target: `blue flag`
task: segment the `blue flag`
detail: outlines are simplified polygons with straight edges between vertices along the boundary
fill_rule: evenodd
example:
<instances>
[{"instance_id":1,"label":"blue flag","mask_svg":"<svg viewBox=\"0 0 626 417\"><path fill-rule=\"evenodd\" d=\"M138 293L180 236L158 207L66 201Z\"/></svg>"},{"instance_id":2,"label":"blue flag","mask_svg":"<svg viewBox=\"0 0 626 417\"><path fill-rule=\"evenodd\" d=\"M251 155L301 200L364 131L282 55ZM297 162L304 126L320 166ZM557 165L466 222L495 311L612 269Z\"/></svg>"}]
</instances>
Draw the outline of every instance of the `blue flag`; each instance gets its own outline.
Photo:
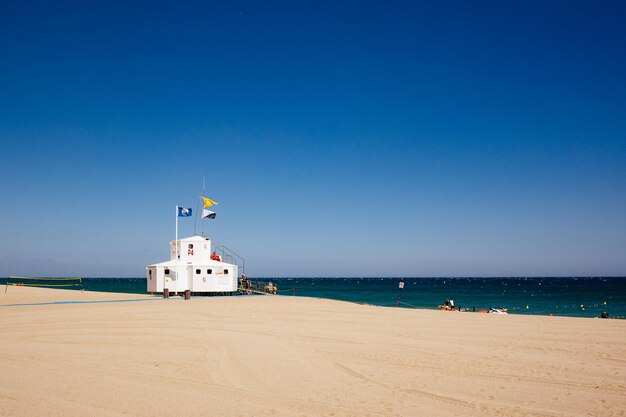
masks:
<instances>
[{"instance_id":1,"label":"blue flag","mask_svg":"<svg viewBox=\"0 0 626 417\"><path fill-rule=\"evenodd\" d=\"M190 217L192 214L192 210L193 209L189 208L178 207L178 217Z\"/></svg>"}]
</instances>

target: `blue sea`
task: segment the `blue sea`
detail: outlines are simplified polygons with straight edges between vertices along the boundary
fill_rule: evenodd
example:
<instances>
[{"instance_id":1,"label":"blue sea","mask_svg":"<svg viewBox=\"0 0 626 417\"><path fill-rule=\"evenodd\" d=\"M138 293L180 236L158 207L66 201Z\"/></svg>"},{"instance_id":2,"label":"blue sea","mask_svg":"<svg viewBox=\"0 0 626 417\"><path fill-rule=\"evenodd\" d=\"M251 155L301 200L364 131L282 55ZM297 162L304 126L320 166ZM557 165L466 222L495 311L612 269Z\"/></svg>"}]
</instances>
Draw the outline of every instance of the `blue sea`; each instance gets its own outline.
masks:
<instances>
[{"instance_id":1,"label":"blue sea","mask_svg":"<svg viewBox=\"0 0 626 417\"><path fill-rule=\"evenodd\" d=\"M390 307L435 309L447 299L454 298L455 306L472 309L475 305L476 310L501 307L508 308L511 314L524 314L587 317L598 317L604 310L613 318L626 318L626 277L518 278L402 278L404 289L399 288L400 278L264 278L251 279L262 283L270 281L278 287L278 294L284 296L315 297L341 300ZM146 278L83 278L80 286L68 286L63 288L96 291L146 294ZM0 279L0 284L17 281L17 279ZM50 281L51 285L60 281Z\"/></svg>"}]
</instances>

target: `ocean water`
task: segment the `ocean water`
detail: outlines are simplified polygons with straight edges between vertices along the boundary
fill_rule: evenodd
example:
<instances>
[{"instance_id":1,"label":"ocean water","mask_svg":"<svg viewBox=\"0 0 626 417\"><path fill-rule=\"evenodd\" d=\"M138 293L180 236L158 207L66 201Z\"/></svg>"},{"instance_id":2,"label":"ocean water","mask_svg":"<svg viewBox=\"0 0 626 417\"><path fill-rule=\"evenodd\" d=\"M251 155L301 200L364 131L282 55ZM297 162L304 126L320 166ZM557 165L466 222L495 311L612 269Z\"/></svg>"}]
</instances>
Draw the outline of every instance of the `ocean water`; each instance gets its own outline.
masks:
<instances>
[{"instance_id":1,"label":"ocean water","mask_svg":"<svg viewBox=\"0 0 626 417\"><path fill-rule=\"evenodd\" d=\"M626 318L626 277L548 278L403 278L405 288L399 289L400 278L252 278L255 282L270 282L278 286L278 295L327 298L390 307L435 309L448 298L453 298L456 306L481 309L493 307L507 307L511 314L557 315L583 317L598 317L604 310L613 318ZM146 278L83 278L80 286L65 286L61 288L96 291L146 294ZM52 285L69 285L62 281L38 281ZM17 281L17 279L0 279L0 284Z\"/></svg>"}]
</instances>

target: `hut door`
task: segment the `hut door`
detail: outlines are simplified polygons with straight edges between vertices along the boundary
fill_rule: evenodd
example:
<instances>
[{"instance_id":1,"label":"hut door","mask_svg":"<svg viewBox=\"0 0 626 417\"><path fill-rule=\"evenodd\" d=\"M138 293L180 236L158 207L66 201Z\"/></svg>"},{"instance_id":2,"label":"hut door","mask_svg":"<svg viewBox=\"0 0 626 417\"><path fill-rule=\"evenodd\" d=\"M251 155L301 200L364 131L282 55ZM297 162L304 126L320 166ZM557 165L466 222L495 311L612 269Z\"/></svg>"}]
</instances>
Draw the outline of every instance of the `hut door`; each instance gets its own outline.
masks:
<instances>
[{"instance_id":1,"label":"hut door","mask_svg":"<svg viewBox=\"0 0 626 417\"><path fill-rule=\"evenodd\" d=\"M188 266L187 269L187 284L186 289L192 291L194 290L193 285L195 277L194 272L195 272L193 267L192 266Z\"/></svg>"}]
</instances>

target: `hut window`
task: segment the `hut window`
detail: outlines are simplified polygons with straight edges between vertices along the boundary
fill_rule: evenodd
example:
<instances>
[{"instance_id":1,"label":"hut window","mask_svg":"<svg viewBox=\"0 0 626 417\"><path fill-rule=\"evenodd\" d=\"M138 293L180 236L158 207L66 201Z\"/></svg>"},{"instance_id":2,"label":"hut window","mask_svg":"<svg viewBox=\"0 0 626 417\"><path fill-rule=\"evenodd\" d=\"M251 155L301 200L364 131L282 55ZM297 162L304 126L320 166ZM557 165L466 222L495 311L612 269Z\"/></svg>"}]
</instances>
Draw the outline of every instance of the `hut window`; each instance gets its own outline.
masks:
<instances>
[{"instance_id":1,"label":"hut window","mask_svg":"<svg viewBox=\"0 0 626 417\"><path fill-rule=\"evenodd\" d=\"M152 273L152 270L149 270L149 274L151 277Z\"/></svg>"},{"instance_id":2,"label":"hut window","mask_svg":"<svg viewBox=\"0 0 626 417\"><path fill-rule=\"evenodd\" d=\"M207 269L207 274L210 274L208 275L212 274L212 269Z\"/></svg>"},{"instance_id":3,"label":"hut window","mask_svg":"<svg viewBox=\"0 0 626 417\"><path fill-rule=\"evenodd\" d=\"M193 249L193 244L189 244L188 247L188 249Z\"/></svg>"},{"instance_id":4,"label":"hut window","mask_svg":"<svg viewBox=\"0 0 626 417\"><path fill-rule=\"evenodd\" d=\"M200 269L196 269L196 274L200 274L201 272L201 270Z\"/></svg>"},{"instance_id":5,"label":"hut window","mask_svg":"<svg viewBox=\"0 0 626 417\"><path fill-rule=\"evenodd\" d=\"M170 270L169 269L165 269L164 272L165 275L169 275L170 274Z\"/></svg>"},{"instance_id":6,"label":"hut window","mask_svg":"<svg viewBox=\"0 0 626 417\"><path fill-rule=\"evenodd\" d=\"M228 269L224 269L224 274L228 274Z\"/></svg>"}]
</instances>

